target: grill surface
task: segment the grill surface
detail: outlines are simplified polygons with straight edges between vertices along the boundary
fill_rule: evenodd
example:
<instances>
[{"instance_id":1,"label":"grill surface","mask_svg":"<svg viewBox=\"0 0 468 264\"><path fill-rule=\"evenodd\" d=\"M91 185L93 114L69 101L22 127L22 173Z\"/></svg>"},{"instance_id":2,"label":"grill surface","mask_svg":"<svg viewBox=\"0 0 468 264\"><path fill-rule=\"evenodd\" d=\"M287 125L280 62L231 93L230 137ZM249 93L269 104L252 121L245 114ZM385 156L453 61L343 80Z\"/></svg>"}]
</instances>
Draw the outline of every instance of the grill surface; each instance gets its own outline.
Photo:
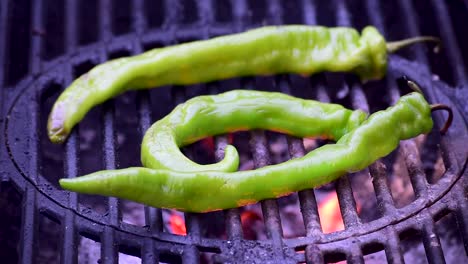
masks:
<instances>
[{"instance_id":1,"label":"grill surface","mask_svg":"<svg viewBox=\"0 0 468 264\"><path fill-rule=\"evenodd\" d=\"M61 232L60 259L64 264L77 262L79 236L85 236L101 243L101 260L105 263L117 263L119 252L141 257L143 263L172 262L197 263L201 261L200 254L214 253L213 260L221 262L295 263L300 262L321 263L346 259L350 263L364 263L364 255L383 250L389 263L404 263L401 241L407 235L420 234L429 263L444 263L444 254L435 225L438 220L449 214L456 216L458 229L468 253L468 214L466 198L466 150L468 109L466 103L467 72L463 60L468 54L461 54L449 14L449 7L442 1L433 0L421 14L433 14L439 31L429 33L440 35L444 44L444 52L436 59L420 44L402 53L417 62L412 62L397 56L391 56L388 79L362 86L353 76L321 74L309 79L286 75L264 78L245 78L187 87L170 87L134 93L124 98L137 106L128 113L120 109L122 102L116 99L93 111L87 120L102 120L102 125L85 120L71 135L65 146L53 146L46 139L44 122L58 93L78 75L94 65L115 57L140 53L148 48L236 32L266 24L303 23L362 27L366 24L374 24L390 39L412 35L421 35L415 5L421 7L421 2L401 1L396 5L404 19L398 30L391 28L393 17L385 12L388 7L376 1L368 0L348 8L346 1L336 0L327 6L311 1L296 1L292 4L275 1L256 3L252 1L166 1L161 5L150 1L116 2L101 0L93 7L92 2L57 1L4 1L0 8L0 58L6 67L0 71L1 125L0 168L1 190L12 184L22 195L22 216L20 258L21 263L35 263L35 243L38 239L38 226L43 216L59 224ZM187 236L174 235L163 230L163 217L160 209L144 207L146 225L140 226L123 222L120 208L124 202L112 197L100 202L105 208L89 207L92 198L62 191L56 186L59 177L73 177L99 169L110 169L138 165L138 158L119 163L125 155L138 157L139 145L123 150L118 149L123 117L128 119L125 135L141 138L148 127L179 103L198 94L217 93L235 88L274 90L327 102L332 101L370 112L396 102L402 93L395 86L394 77L406 74L421 84L430 101L449 104L455 108L455 120L448 134L440 139L434 132L426 139L425 147L421 151L413 140L401 142L398 152L404 159L416 198L403 208L396 205L388 184L394 160L381 160L368 167L377 201L378 218L367 223L362 220L357 209L350 174L336 181L336 190L345 227L343 231L325 234L321 230L314 190L301 191L298 195L305 228L305 236L284 238L278 199L260 202L267 234L267 240L245 240L243 235L239 209L226 210L221 214L225 221L226 239L210 238L202 235L204 214L185 214ZM255 168L272 164L267 135L262 131L250 132L250 146ZM439 146L446 171L440 179L431 180L425 162L435 163ZM306 154L302 140L280 135L288 145L290 159ZM221 160L228 137L216 137L215 158ZM90 127L99 133L86 149L83 131ZM94 157L103 157L97 166L87 162ZM439 125L445 120L439 112L435 117ZM187 156L197 156L195 148L187 150ZM432 71L457 89L439 81ZM360 7L365 8L367 17L357 13ZM229 3L230 8L220 8L221 3ZM26 40L26 45L15 47L21 40ZM21 25L16 34L15 22ZM26 21L19 21L17 17L26 17ZM115 8L122 5L129 8Z\"/></svg>"}]
</instances>

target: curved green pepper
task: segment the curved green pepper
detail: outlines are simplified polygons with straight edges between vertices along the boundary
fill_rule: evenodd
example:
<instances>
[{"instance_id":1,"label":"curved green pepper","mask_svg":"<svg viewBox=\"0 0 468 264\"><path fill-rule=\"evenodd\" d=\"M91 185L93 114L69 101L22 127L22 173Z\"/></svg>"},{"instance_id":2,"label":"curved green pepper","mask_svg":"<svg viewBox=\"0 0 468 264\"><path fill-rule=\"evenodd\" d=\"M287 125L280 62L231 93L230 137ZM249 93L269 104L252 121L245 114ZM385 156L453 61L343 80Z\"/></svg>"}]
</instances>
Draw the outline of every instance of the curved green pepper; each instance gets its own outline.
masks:
<instances>
[{"instance_id":1,"label":"curved green pepper","mask_svg":"<svg viewBox=\"0 0 468 264\"><path fill-rule=\"evenodd\" d=\"M257 129L262 129L280 132L298 137L308 137L319 136L330 139L337 139L360 125L366 117L365 113L359 110L354 111L347 109L340 105L324 103L312 100L306 100L275 92L268 92L241 90L236 90L217 95L199 96L177 106L170 114L153 124L144 136L141 153L142 163L145 167L156 169L168 169L176 171L236 171L239 163L239 158L235 147L228 145L225 150L225 158L216 164L202 165L193 162L182 154L180 147L190 144L205 137L238 131Z\"/></svg>"},{"instance_id":2,"label":"curved green pepper","mask_svg":"<svg viewBox=\"0 0 468 264\"><path fill-rule=\"evenodd\" d=\"M113 196L135 201L156 207L173 208L190 212L203 212L237 207L257 202L257 201L282 196L294 192L319 186L334 180L348 172L354 172L363 169L378 159L388 154L398 146L400 140L411 138L423 133L427 133L432 129L431 108L420 93L412 93L400 98L397 104L385 110L374 113L358 127L352 130L339 130L347 126L347 122L343 122L333 135L338 140L336 144L326 145L312 151L303 157L291 160L284 163L264 167L256 170L233 172L211 171L179 172L165 169L143 168L132 168L97 172L82 177L60 180L61 188L83 193ZM212 116L219 115L223 119L239 124L251 124L249 117L251 109L247 109L245 114L236 113L244 109L222 112L211 112ZM221 122L210 125L200 125L195 133L201 136L204 132L208 134L219 131L228 131L230 122ZM301 129L305 124L294 124L295 128ZM188 106L186 116L190 116L192 112ZM257 122L268 122L266 115L264 119ZM199 115L200 111L194 111L193 115ZM221 128L212 128L217 125L225 127ZM230 119L231 115L235 115L236 119ZM327 131L334 131L329 126ZM176 118L175 123L182 120ZM182 138L187 138L183 132Z\"/></svg>"},{"instance_id":3,"label":"curved green pepper","mask_svg":"<svg viewBox=\"0 0 468 264\"><path fill-rule=\"evenodd\" d=\"M154 49L136 56L116 59L99 65L77 79L62 93L54 105L49 117L48 126L48 134L51 141L57 143L64 142L71 130L85 115L91 108L119 94L131 89L143 89L167 85L185 85L242 76L267 75L278 73L294 73L306 75L324 71L351 72L359 75L362 80L379 79L386 73L387 59L387 52L392 52L401 47L417 41L435 40L429 37L424 37L386 44L384 37L373 27L369 26L364 29L361 36L355 29L342 27L332 28L317 26L291 25L287 26L269 26L237 34L161 48Z\"/></svg>"}]
</instances>

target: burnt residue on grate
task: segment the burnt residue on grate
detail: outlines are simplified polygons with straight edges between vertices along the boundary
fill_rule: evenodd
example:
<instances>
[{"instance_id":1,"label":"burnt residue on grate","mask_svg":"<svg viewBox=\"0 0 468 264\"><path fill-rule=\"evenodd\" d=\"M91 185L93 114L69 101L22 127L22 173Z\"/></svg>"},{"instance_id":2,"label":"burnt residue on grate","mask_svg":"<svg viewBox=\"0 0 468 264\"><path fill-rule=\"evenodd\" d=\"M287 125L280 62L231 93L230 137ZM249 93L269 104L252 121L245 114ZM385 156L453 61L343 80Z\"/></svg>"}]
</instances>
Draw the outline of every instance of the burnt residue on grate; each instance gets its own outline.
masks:
<instances>
[{"instance_id":1,"label":"burnt residue on grate","mask_svg":"<svg viewBox=\"0 0 468 264\"><path fill-rule=\"evenodd\" d=\"M324 1L142 1L68 1L61 3L52 0L34 1L21 0L0 2L0 96L1 100L0 132L0 211L11 216L0 227L0 233L12 238L6 240L0 235L0 244L12 249L0 254L20 263L79 262L132 263L136 262L201 263L223 262L230 263L320 263L346 260L350 263L412 262L425 256L429 263L465 261L468 238L465 165L467 154L463 144L467 139L466 123L468 112L465 108L468 50L460 49L466 41L460 20L468 11L462 4L437 1L386 1L364 0L351 3L343 0ZM57 178L74 177L97 170L138 166L140 140L151 124L191 97L242 88L283 92L305 98L337 103L371 113L393 104L406 92L398 89L393 80L403 73L422 84L430 101L453 105L455 112L455 121L448 134L442 137L435 133L402 142L399 149L360 172L348 175L326 186L240 208L205 214L185 214L171 210L153 208L122 200L64 192L57 187ZM126 93L96 108L74 130L66 144L59 146L50 144L45 134L45 121L56 96L75 78L95 65L116 57L138 54L148 49L236 32L263 25L273 25L291 23L353 26L359 29L372 23L390 40L423 34L440 36L444 44L441 54L433 54L428 46L419 44L399 52L413 63L394 55L390 60L388 78L381 81L363 84L347 74L321 74L308 78L292 75L241 78L184 87L164 87L148 91ZM314 139L300 139L263 131L253 131L220 136L204 140L182 150L196 162L211 163L222 158L226 144L234 144L241 154L241 169L253 169L299 157L328 142ZM436 113L437 125L444 121L444 114Z\"/></svg>"}]
</instances>

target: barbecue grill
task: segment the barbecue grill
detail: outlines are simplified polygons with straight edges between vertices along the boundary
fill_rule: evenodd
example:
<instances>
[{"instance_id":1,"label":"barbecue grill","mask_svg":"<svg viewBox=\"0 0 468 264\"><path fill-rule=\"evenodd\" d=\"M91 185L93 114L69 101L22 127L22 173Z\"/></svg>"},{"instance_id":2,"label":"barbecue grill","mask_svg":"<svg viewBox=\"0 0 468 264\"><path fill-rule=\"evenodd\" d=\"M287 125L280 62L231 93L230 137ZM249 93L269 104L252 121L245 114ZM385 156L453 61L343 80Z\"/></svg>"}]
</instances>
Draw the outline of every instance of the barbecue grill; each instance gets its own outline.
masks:
<instances>
[{"instance_id":1,"label":"barbecue grill","mask_svg":"<svg viewBox=\"0 0 468 264\"><path fill-rule=\"evenodd\" d=\"M324 263L345 260L349 263L376 263L366 256L379 252L388 263L408 262L403 241L415 238L422 248L428 263L443 263L450 260L467 260L468 244L467 160L468 82L468 50L462 50L468 43L466 31L467 1L385 1L367 0L348 2L343 0L323 1L304 0L288 1L213 1L209 0L191 1L124 1L23 0L1 2L0 7L0 188L0 214L9 216L0 218L0 256L9 263L78 263L81 240L97 241L100 263L117 263L126 255L137 257L144 263ZM169 233L164 225L164 210L144 206L144 223L140 225L128 222L121 210L129 201L65 192L58 187L57 180L63 177L74 177L102 169L113 169L139 165L139 144L144 133L152 123L189 98L201 94L214 94L237 88L278 91L302 97L337 103L371 112L395 103L404 91L399 90L394 79L405 74L420 84L429 101L448 104L454 109L454 122L445 137L433 132L420 141L404 140L392 155L376 162L363 172L372 186L370 195L376 202L374 219L364 221L355 200L356 187L354 175L346 175L327 187L336 190L345 230L328 233L322 231L316 200L317 191L306 190L285 198L260 202L267 239L246 239L240 216L242 208L206 214L184 214L187 235ZM383 81L361 84L353 75L324 73L308 78L291 75L243 78L182 87L165 87L152 90L127 93L91 111L63 146L48 142L45 130L47 116L56 97L72 80L92 67L112 58L136 54L152 48L237 32L261 26L293 23L350 26L359 28L372 23L390 40L425 34L440 36L443 44L440 54L433 54L429 46L417 44L390 58L388 75ZM273 163L270 138L277 138L286 147L288 159L302 156L307 152L301 139L254 131L241 136L247 138L238 149L252 158L255 169ZM281 214L284 199L299 200L298 212L302 215L304 235L284 238ZM415 196L401 207L388 183L399 173L395 166L403 166ZM200 144L184 149L187 156L202 162L221 160L228 136L215 137L214 153L208 153ZM465 251L454 257L443 245L437 223L449 216L455 240ZM220 220L222 236L206 235L205 229ZM436 126L440 127L445 119L444 113L434 113ZM438 160L443 169L437 176L434 167Z\"/></svg>"}]
</instances>

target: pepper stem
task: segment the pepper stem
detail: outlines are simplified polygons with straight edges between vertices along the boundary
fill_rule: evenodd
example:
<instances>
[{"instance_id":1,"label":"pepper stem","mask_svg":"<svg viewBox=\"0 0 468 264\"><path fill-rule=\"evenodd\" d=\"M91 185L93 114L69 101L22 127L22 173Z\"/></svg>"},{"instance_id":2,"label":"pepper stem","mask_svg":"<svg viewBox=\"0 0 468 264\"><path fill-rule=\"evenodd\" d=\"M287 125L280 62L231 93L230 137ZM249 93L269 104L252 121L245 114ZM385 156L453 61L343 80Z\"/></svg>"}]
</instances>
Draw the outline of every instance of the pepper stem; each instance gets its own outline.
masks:
<instances>
[{"instance_id":1,"label":"pepper stem","mask_svg":"<svg viewBox=\"0 0 468 264\"><path fill-rule=\"evenodd\" d=\"M448 118L440 132L443 135L447 132L452 123L453 119L453 113L452 109L448 106L443 104L434 104L430 105L431 112L432 112L440 110L444 110L448 112ZM423 94L422 90L421 89L416 83L408 78L409 77L405 76L405 75L397 79L397 83L400 88L403 88L408 87L414 91Z\"/></svg>"},{"instance_id":2,"label":"pepper stem","mask_svg":"<svg viewBox=\"0 0 468 264\"><path fill-rule=\"evenodd\" d=\"M448 106L443 104L435 104L431 105L431 112L432 112L440 110L444 110L448 112L448 118L444 125L444 126L440 131L440 132L443 136L447 131L451 125L453 120L453 113L452 109Z\"/></svg>"},{"instance_id":3,"label":"pepper stem","mask_svg":"<svg viewBox=\"0 0 468 264\"><path fill-rule=\"evenodd\" d=\"M422 90L421 89L415 82L411 80L406 76L405 75L397 79L397 83L400 88L401 89L405 89L403 88L408 87L412 90L421 94L423 94Z\"/></svg>"},{"instance_id":4,"label":"pepper stem","mask_svg":"<svg viewBox=\"0 0 468 264\"><path fill-rule=\"evenodd\" d=\"M438 53L440 48L441 42L439 38L430 36L421 36L419 37L415 37L401 40L397 41L389 42L387 44L387 50L389 53L393 53L398 50L407 46L411 45L415 43L424 42L434 42L437 44L434 48L434 53Z\"/></svg>"}]
</instances>

